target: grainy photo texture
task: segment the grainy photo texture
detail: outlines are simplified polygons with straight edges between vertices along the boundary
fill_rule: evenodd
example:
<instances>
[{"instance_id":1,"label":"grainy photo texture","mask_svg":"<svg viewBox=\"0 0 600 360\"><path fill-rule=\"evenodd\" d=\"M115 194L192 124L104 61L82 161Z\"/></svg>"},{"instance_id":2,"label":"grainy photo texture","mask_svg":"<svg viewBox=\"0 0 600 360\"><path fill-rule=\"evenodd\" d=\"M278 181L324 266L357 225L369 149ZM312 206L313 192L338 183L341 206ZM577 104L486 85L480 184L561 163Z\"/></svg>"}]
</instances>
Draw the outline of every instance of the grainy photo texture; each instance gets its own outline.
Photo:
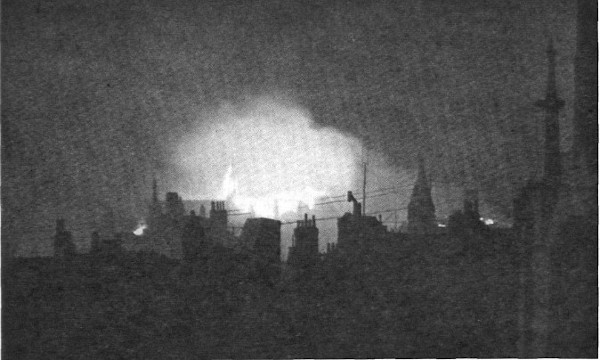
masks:
<instances>
[{"instance_id":1,"label":"grainy photo texture","mask_svg":"<svg viewBox=\"0 0 600 360\"><path fill-rule=\"evenodd\" d=\"M266 0L262 1L204 0L6 0L2 2L1 57L1 197L2 358L11 359L372 358L535 358L539 357L596 358L598 354L598 239L597 2L592 0Z\"/></svg>"}]
</instances>

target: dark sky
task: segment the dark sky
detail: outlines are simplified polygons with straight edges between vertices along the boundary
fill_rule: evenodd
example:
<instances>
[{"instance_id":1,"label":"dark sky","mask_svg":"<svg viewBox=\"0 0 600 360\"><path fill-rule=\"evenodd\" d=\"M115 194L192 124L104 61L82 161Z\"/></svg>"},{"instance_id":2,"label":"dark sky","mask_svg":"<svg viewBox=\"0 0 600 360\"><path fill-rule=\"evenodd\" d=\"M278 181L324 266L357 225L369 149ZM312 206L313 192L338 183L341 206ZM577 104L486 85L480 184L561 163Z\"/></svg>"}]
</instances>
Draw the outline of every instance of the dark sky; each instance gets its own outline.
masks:
<instances>
[{"instance_id":1,"label":"dark sky","mask_svg":"<svg viewBox=\"0 0 600 360\"><path fill-rule=\"evenodd\" d=\"M85 228L111 210L130 220L139 216L149 196L152 175L156 174L167 190L178 174L168 163L180 138L194 127L199 112L216 109L224 102L237 103L256 96L285 96L308 110L319 125L333 127L357 137L401 168L414 168L419 153L425 158L434 182L463 184L467 179L482 190L486 200L508 213L514 189L526 179L540 173L543 115L533 104L544 95L547 62L545 52L548 35L555 40L559 92L567 104L561 115L564 151L569 150L572 113L576 6L571 0L491 1L444 0L416 1L46 1L26 2L9 0L2 3L2 210L3 234L18 239L26 232L28 237L51 236L54 218L62 215L74 227Z\"/></svg>"}]
</instances>

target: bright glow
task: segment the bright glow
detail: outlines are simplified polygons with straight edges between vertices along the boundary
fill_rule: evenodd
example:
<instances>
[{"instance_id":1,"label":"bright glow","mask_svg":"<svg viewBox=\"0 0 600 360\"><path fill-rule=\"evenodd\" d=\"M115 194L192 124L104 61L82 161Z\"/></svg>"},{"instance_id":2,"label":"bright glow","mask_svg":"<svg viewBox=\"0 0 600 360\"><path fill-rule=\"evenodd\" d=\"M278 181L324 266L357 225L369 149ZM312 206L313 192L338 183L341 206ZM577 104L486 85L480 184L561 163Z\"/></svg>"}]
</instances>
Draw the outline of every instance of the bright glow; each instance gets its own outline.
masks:
<instances>
[{"instance_id":1,"label":"bright glow","mask_svg":"<svg viewBox=\"0 0 600 360\"><path fill-rule=\"evenodd\" d=\"M324 195L326 193L317 191L309 187L301 191L291 192L283 192L270 194L262 197L253 197L233 195L228 196L237 208L246 212L254 212L255 216L274 218L286 213L295 213L300 205L306 205L311 211L314 207L316 198ZM278 214L275 214L276 207Z\"/></svg>"},{"instance_id":2,"label":"bright glow","mask_svg":"<svg viewBox=\"0 0 600 360\"><path fill-rule=\"evenodd\" d=\"M494 220L490 219L488 219L480 218L480 220L484 222L485 225L493 225L495 223Z\"/></svg>"},{"instance_id":3,"label":"bright glow","mask_svg":"<svg viewBox=\"0 0 600 360\"><path fill-rule=\"evenodd\" d=\"M181 183L178 190L188 199L219 199L231 201L239 210L254 212L256 216L275 217L276 208L279 215L297 210L301 203L313 209L316 199L322 196L344 194L356 184L355 174L360 174L360 157L361 145L358 140L333 129L316 127L307 113L298 107L288 103L266 99L260 99L239 107L225 106L215 113L202 118L197 129L190 134L180 146L175 161L186 179L195 179L191 182Z\"/></svg>"},{"instance_id":4,"label":"bright glow","mask_svg":"<svg viewBox=\"0 0 600 360\"><path fill-rule=\"evenodd\" d=\"M238 185L236 180L233 177L233 169L232 165L229 165L223 181L222 188L221 198L231 198L236 196L237 192Z\"/></svg>"},{"instance_id":5,"label":"bright glow","mask_svg":"<svg viewBox=\"0 0 600 360\"><path fill-rule=\"evenodd\" d=\"M438 227L443 228L447 227L446 226L445 224L439 223L438 222Z\"/></svg>"},{"instance_id":6,"label":"bright glow","mask_svg":"<svg viewBox=\"0 0 600 360\"><path fill-rule=\"evenodd\" d=\"M147 229L147 225L142 221L141 220L138 224L138 227L133 232L134 235L139 236L143 235L145 229Z\"/></svg>"}]
</instances>

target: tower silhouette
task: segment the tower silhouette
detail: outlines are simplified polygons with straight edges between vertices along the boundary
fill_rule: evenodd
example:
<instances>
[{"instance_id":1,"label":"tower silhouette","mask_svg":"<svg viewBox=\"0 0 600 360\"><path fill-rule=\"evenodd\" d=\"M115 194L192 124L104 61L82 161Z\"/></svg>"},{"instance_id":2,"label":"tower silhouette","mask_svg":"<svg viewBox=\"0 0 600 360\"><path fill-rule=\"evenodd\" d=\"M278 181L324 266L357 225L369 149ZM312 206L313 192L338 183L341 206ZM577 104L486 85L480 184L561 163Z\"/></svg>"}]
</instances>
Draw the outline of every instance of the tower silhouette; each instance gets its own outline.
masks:
<instances>
[{"instance_id":1,"label":"tower silhouette","mask_svg":"<svg viewBox=\"0 0 600 360\"><path fill-rule=\"evenodd\" d=\"M147 222L151 228L156 227L158 220L162 214L162 206L158 198L158 191L157 182L156 178L153 178L152 192L152 201L149 207L149 219L147 219Z\"/></svg>"},{"instance_id":2,"label":"tower silhouette","mask_svg":"<svg viewBox=\"0 0 600 360\"><path fill-rule=\"evenodd\" d=\"M548 44L547 52L548 60L548 74L546 92L545 98L536 102L536 105L545 110L545 133L544 156L544 182L551 187L559 187L561 176L560 136L559 115L560 110L564 107L565 102L559 98L556 85L556 64L555 60L556 52L551 38Z\"/></svg>"},{"instance_id":3,"label":"tower silhouette","mask_svg":"<svg viewBox=\"0 0 600 360\"><path fill-rule=\"evenodd\" d=\"M425 234L429 234L435 231L436 227L435 209L431 195L431 187L427 178L423 159L419 158L419 167L417 180L414 186L408 208L408 230L410 233Z\"/></svg>"}]
</instances>

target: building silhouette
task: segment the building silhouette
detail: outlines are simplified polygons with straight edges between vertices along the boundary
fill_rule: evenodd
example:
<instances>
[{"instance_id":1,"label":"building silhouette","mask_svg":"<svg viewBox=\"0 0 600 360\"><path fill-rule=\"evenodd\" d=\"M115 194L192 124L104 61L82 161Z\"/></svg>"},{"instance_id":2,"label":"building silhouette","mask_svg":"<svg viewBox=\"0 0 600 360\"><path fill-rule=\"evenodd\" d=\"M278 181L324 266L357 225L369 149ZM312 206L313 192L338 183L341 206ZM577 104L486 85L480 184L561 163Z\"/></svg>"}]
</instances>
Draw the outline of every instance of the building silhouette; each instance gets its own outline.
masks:
<instances>
[{"instance_id":1,"label":"building silhouette","mask_svg":"<svg viewBox=\"0 0 600 360\"><path fill-rule=\"evenodd\" d=\"M211 201L211 208L209 212L209 217L208 221L205 221L205 225L207 233L213 244L217 245L228 246L232 243L232 234L227 230L228 220L228 212L226 208L225 201Z\"/></svg>"},{"instance_id":2,"label":"building silhouette","mask_svg":"<svg viewBox=\"0 0 600 360\"><path fill-rule=\"evenodd\" d=\"M196 215L194 211L191 211L189 216L186 219L183 228L181 237L182 247L182 254L185 261L191 262L202 259L204 257L208 254L209 246L208 240L205 235L205 231L201 217Z\"/></svg>"},{"instance_id":3,"label":"building silhouette","mask_svg":"<svg viewBox=\"0 0 600 360\"><path fill-rule=\"evenodd\" d=\"M148 217L147 222L150 227L156 226L158 224L153 224L153 221L158 221L162 215L162 205L158 198L158 191L157 182L154 177L152 188L152 201L149 207L148 212Z\"/></svg>"},{"instance_id":4,"label":"building silhouette","mask_svg":"<svg viewBox=\"0 0 600 360\"><path fill-rule=\"evenodd\" d=\"M561 179L562 168L561 164L560 145L559 113L565 104L564 100L559 98L556 83L556 52L551 38L547 46L548 67L547 84L545 98L536 102L536 105L545 111L545 128L544 151L544 182L557 192Z\"/></svg>"},{"instance_id":5,"label":"building silhouette","mask_svg":"<svg viewBox=\"0 0 600 360\"><path fill-rule=\"evenodd\" d=\"M353 213L345 213L342 217L338 218L338 239L337 246L339 250L345 252L358 251L370 246L374 240L384 237L387 232L386 228L375 216L366 216L362 214L362 206L353 195L349 190L347 197L348 202L353 202Z\"/></svg>"},{"instance_id":6,"label":"building silhouette","mask_svg":"<svg viewBox=\"0 0 600 360\"><path fill-rule=\"evenodd\" d=\"M518 324L520 335L518 345L520 357L547 357L549 353L548 345L553 327L557 326L553 321L552 308L554 282L556 273L561 271L552 264L552 254L558 250L552 234L560 225L554 223L555 213L563 183L563 167L560 150L559 112L564 106L564 101L559 98L556 81L556 52L551 38L546 50L548 64L547 83L544 99L535 102L544 112L544 165L542 178L538 180L531 179L519 191L513 203L514 230L520 251L519 264L519 282L520 286Z\"/></svg>"},{"instance_id":7,"label":"building silhouette","mask_svg":"<svg viewBox=\"0 0 600 360\"><path fill-rule=\"evenodd\" d=\"M558 97L558 93L556 85L556 67L555 58L556 54L552 40L549 40L547 49L548 65L548 71L545 98L535 103L542 108L545 114L544 161L544 166L542 179L538 181L531 179L520 191L514 202L514 228L520 238L542 238L549 222L558 199L558 194L561 186L562 168L560 145L559 112L564 106L564 101Z\"/></svg>"},{"instance_id":8,"label":"building silhouette","mask_svg":"<svg viewBox=\"0 0 600 360\"><path fill-rule=\"evenodd\" d=\"M54 236L54 240L53 244L54 250L54 257L61 258L73 256L75 253L76 248L73 242L71 232L67 231L66 227L66 223L64 219L58 219L56 222L56 232Z\"/></svg>"},{"instance_id":9,"label":"building silhouette","mask_svg":"<svg viewBox=\"0 0 600 360\"><path fill-rule=\"evenodd\" d=\"M288 263L293 266L301 268L309 267L315 264L319 258L319 231L316 225L316 220L314 214L311 220L309 219L307 214L304 215L304 220L299 220L293 234L292 245L289 250Z\"/></svg>"},{"instance_id":10,"label":"building silhouette","mask_svg":"<svg viewBox=\"0 0 600 360\"><path fill-rule=\"evenodd\" d=\"M408 232L415 234L432 234L436 232L437 226L435 215L435 209L431 194L431 187L426 175L424 163L422 159L420 159L417 179L413 189L408 207Z\"/></svg>"},{"instance_id":11,"label":"building silhouette","mask_svg":"<svg viewBox=\"0 0 600 360\"><path fill-rule=\"evenodd\" d=\"M468 236L479 233L487 228L481 220L479 209L478 191L474 189L469 189L465 191L462 211L456 211L451 214L448 220L448 229L450 234L462 236L466 235Z\"/></svg>"},{"instance_id":12,"label":"building silhouette","mask_svg":"<svg viewBox=\"0 0 600 360\"><path fill-rule=\"evenodd\" d=\"M115 233L112 238L102 237L97 231L93 231L91 235L91 248L90 253L94 255L117 255L123 251L123 234Z\"/></svg>"},{"instance_id":13,"label":"building silhouette","mask_svg":"<svg viewBox=\"0 0 600 360\"><path fill-rule=\"evenodd\" d=\"M597 180L598 176L598 58L597 35L597 12L598 2L593 0L578 0L576 48L574 63L574 70L575 84L573 124L574 132L573 144L574 162L578 167L587 171L586 177Z\"/></svg>"},{"instance_id":14,"label":"building silhouette","mask_svg":"<svg viewBox=\"0 0 600 360\"><path fill-rule=\"evenodd\" d=\"M165 209L165 215L171 219L175 220L180 219L184 216L185 212L183 202L180 196L175 192L166 192Z\"/></svg>"},{"instance_id":15,"label":"building silhouette","mask_svg":"<svg viewBox=\"0 0 600 360\"><path fill-rule=\"evenodd\" d=\"M575 86L573 120L573 140L570 152L562 156L561 181L553 212L547 225L546 246L535 253L532 265L534 282L533 291L537 305L532 321L535 327L543 324L545 331L535 331L529 355L540 357L549 353L553 356L575 358L597 357L598 341L598 174L598 116L597 109L598 93L597 0L577 0L577 28L574 73Z\"/></svg>"},{"instance_id":16,"label":"building silhouette","mask_svg":"<svg viewBox=\"0 0 600 360\"><path fill-rule=\"evenodd\" d=\"M205 201L186 201L188 205L200 205L200 215L192 212L186 216L184 201L176 192L166 192L164 203L159 199L156 179L153 180L152 200L148 208L148 214L146 220L147 228L137 243L136 248L160 253L173 258L184 258L189 260L204 256L208 253L213 246L222 246L231 247L238 241L228 230L228 212L225 201L210 201L209 217L206 217Z\"/></svg>"},{"instance_id":17,"label":"building silhouette","mask_svg":"<svg viewBox=\"0 0 600 360\"><path fill-rule=\"evenodd\" d=\"M270 283L278 282L281 272L281 222L277 220L265 218L251 218L246 220L241 235L241 242L254 256L257 275L262 279Z\"/></svg>"}]
</instances>

